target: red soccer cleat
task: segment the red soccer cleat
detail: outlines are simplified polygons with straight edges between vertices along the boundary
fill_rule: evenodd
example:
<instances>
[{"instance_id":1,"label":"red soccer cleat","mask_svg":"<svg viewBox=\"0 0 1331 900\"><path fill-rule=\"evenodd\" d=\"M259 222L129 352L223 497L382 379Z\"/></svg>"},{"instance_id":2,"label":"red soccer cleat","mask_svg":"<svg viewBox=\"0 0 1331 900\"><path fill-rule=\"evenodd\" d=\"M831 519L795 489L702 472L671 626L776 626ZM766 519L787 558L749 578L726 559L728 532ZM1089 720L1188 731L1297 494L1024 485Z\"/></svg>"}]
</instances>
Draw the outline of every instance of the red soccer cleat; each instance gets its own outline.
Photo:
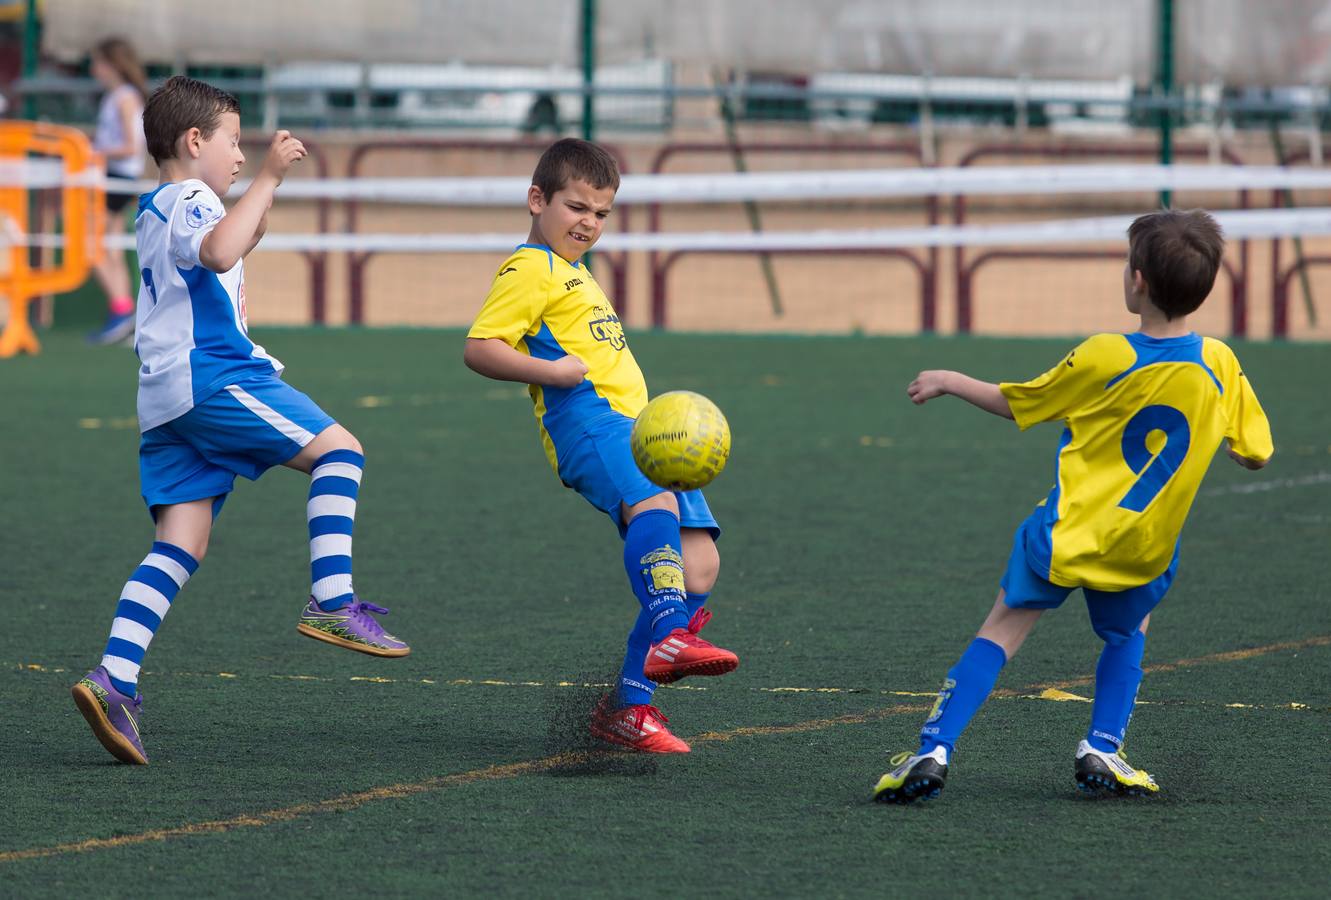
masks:
<instances>
[{"instance_id":1,"label":"red soccer cleat","mask_svg":"<svg viewBox=\"0 0 1331 900\"><path fill-rule=\"evenodd\" d=\"M713 615L705 608L699 608L690 620L687 630L676 628L660 642L650 647L644 671L647 678L659 684L669 683L691 675L723 675L736 669L740 663L736 654L698 637L698 633Z\"/></svg>"},{"instance_id":2,"label":"red soccer cleat","mask_svg":"<svg viewBox=\"0 0 1331 900\"><path fill-rule=\"evenodd\" d=\"M653 705L614 706L611 698L608 694L598 704L592 716L590 731L595 737L639 751L655 753L686 753L690 751L689 745L672 734L666 726L667 718Z\"/></svg>"}]
</instances>

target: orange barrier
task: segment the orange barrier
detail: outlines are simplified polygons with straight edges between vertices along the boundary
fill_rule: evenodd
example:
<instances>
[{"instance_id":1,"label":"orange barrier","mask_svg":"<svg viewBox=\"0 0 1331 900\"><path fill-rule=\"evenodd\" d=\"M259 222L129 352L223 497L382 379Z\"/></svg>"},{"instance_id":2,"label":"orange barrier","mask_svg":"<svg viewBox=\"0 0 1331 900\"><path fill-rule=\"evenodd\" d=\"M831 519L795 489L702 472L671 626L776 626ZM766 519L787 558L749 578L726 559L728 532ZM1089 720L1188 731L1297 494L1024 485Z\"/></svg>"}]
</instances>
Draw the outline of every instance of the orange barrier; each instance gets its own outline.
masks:
<instances>
[{"instance_id":1,"label":"orange barrier","mask_svg":"<svg viewBox=\"0 0 1331 900\"><path fill-rule=\"evenodd\" d=\"M93 150L87 136L76 128L36 122L0 121L0 163L20 164L43 159L59 160L65 181L58 186L60 219L64 231L60 253L49 254L49 263L34 260L34 252L23 240L29 233L29 209L32 191L28 185L0 184L0 247L8 258L6 267L0 269L0 294L9 299L10 319L0 337L0 359L22 353L37 354L41 346L29 322L29 302L40 296L72 290L87 280L90 268L102 258L106 213L102 157Z\"/></svg>"}]
</instances>

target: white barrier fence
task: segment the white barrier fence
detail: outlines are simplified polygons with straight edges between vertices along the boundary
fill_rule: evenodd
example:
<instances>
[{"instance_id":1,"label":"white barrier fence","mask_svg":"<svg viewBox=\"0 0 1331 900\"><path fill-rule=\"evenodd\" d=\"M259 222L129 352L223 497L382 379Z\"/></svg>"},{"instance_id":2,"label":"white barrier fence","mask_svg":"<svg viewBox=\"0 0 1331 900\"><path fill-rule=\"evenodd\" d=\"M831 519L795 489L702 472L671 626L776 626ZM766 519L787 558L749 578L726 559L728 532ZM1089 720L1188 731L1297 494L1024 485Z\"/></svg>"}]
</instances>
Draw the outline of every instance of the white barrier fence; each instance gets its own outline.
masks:
<instances>
[{"instance_id":1,"label":"white barrier fence","mask_svg":"<svg viewBox=\"0 0 1331 900\"><path fill-rule=\"evenodd\" d=\"M1025 194L1042 195L1206 190L1331 189L1331 170L1272 167L1121 165L1113 166L1024 166L768 172L746 173L625 175L615 200L620 204L700 204L766 201L905 198L953 195L982 196ZM531 180L523 177L478 177L474 178L411 178L291 179L278 190L283 198L456 206L522 206ZM137 184L132 192L151 190L156 184ZM243 191L247 182L235 186Z\"/></svg>"},{"instance_id":2,"label":"white barrier fence","mask_svg":"<svg viewBox=\"0 0 1331 900\"><path fill-rule=\"evenodd\" d=\"M606 233L595 247L602 251L763 252L948 247L1045 246L1124 242L1132 216L1099 217L999 224L945 225L900 228L753 232L696 232ZM505 233L431 234L416 233L267 234L255 249L273 251L409 253L507 253L527 238L522 232ZM1214 212L1228 240L1331 236L1331 206L1302 209L1264 209ZM0 232L0 246L6 242L45 247L59 247L64 243L60 235L21 235ZM109 235L105 241L108 248L133 249L133 235Z\"/></svg>"},{"instance_id":3,"label":"white barrier fence","mask_svg":"<svg viewBox=\"0 0 1331 900\"><path fill-rule=\"evenodd\" d=\"M730 173L625 175L615 200L621 204L690 204L837 199L874 199L961 195L972 196L1090 194L1171 191L1306 190L1331 189L1331 169L1264 166L1135 164L1129 165L985 166ZM468 177L464 178L416 178L288 179L279 190L279 198L450 206L521 206L531 181L522 177ZM108 179L99 171L89 171L67 179L56 162L38 161L0 163L0 186L24 186L35 189L57 188L64 184L84 186L102 179L108 193L146 193L158 186L155 182ZM248 180L232 186L232 197L247 188Z\"/></svg>"}]
</instances>

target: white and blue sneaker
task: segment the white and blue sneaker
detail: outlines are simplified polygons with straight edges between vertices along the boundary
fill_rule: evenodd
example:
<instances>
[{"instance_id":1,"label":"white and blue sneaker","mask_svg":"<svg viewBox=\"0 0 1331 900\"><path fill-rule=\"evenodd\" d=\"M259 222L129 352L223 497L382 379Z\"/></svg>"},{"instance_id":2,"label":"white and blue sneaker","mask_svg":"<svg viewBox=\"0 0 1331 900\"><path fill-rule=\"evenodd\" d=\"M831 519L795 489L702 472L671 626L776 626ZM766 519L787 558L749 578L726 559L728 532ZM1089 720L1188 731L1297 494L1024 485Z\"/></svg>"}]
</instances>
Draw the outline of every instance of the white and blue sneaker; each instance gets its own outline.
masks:
<instances>
[{"instance_id":1,"label":"white and blue sneaker","mask_svg":"<svg viewBox=\"0 0 1331 900\"><path fill-rule=\"evenodd\" d=\"M874 790L873 799L880 802L906 804L918 799L927 800L937 798L941 793L948 771L948 752L941 744L926 754L912 755L904 752L896 755L890 761L894 768L880 778Z\"/></svg>"},{"instance_id":2,"label":"white and blue sneaker","mask_svg":"<svg viewBox=\"0 0 1331 900\"><path fill-rule=\"evenodd\" d=\"M1080 791L1091 795L1110 794L1133 796L1141 796L1157 793L1160 789L1150 774L1129 764L1121 749L1115 755L1099 750L1083 739L1077 748L1075 764L1075 778Z\"/></svg>"}]
</instances>

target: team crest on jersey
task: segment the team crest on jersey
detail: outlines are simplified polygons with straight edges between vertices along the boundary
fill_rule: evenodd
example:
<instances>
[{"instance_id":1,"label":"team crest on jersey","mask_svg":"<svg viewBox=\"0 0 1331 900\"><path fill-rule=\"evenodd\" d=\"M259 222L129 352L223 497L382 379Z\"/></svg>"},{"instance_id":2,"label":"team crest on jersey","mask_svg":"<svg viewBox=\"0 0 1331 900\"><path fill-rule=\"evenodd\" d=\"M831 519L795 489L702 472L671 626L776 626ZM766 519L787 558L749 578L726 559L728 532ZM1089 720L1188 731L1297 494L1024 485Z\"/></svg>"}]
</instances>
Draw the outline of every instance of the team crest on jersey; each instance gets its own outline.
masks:
<instances>
[{"instance_id":1,"label":"team crest on jersey","mask_svg":"<svg viewBox=\"0 0 1331 900\"><path fill-rule=\"evenodd\" d=\"M626 345L624 330L619 318L609 306L596 306L593 310L593 318L589 325L590 330L595 340L609 343L614 350L623 350Z\"/></svg>"},{"instance_id":2,"label":"team crest on jersey","mask_svg":"<svg viewBox=\"0 0 1331 900\"><path fill-rule=\"evenodd\" d=\"M675 594L684 592L684 576L682 555L672 547L666 546L653 551L641 558L642 573L648 593L654 596L665 593Z\"/></svg>"},{"instance_id":3,"label":"team crest on jersey","mask_svg":"<svg viewBox=\"0 0 1331 900\"><path fill-rule=\"evenodd\" d=\"M201 228L218 220L221 216L220 211L216 210L205 199L194 199L192 194L191 198L187 199L185 209L185 218L188 225L193 228Z\"/></svg>"}]
</instances>

